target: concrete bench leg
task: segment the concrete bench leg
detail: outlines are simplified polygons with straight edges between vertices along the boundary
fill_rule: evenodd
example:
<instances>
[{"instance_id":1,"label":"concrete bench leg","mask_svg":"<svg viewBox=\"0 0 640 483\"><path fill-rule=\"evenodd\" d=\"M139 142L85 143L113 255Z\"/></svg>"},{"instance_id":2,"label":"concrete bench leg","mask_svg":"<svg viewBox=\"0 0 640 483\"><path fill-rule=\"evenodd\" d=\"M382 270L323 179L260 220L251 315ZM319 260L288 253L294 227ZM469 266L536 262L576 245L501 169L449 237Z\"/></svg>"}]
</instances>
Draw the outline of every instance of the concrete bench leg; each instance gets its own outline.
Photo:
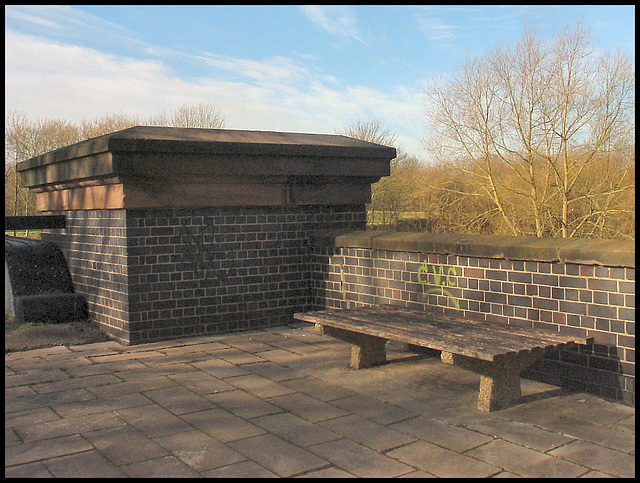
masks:
<instances>
[{"instance_id":1,"label":"concrete bench leg","mask_svg":"<svg viewBox=\"0 0 640 483\"><path fill-rule=\"evenodd\" d=\"M487 412L503 409L517 404L521 398L520 373L544 354L541 350L519 354L505 360L492 362L476 359L443 351L441 355L441 360L446 363L455 365L477 373L481 375L478 403L478 409Z\"/></svg>"},{"instance_id":2,"label":"concrete bench leg","mask_svg":"<svg viewBox=\"0 0 640 483\"><path fill-rule=\"evenodd\" d=\"M317 333L327 335L344 341L352 344L351 362L350 366L355 369L362 369L386 363L386 339L336 328L315 324L315 329Z\"/></svg>"}]
</instances>

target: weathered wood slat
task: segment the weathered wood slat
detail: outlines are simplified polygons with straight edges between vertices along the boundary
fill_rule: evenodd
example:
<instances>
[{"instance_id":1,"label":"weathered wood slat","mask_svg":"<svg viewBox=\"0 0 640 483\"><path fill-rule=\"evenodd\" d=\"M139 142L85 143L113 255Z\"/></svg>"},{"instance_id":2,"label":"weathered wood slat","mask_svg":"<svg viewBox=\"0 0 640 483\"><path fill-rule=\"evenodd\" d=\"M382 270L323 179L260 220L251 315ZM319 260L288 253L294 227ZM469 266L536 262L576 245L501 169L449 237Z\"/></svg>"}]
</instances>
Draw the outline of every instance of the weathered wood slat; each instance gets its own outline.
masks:
<instances>
[{"instance_id":1,"label":"weathered wood slat","mask_svg":"<svg viewBox=\"0 0 640 483\"><path fill-rule=\"evenodd\" d=\"M445 315L399 309L388 310L384 308L379 309L366 307L366 308L336 310L316 312L320 317L330 314L345 320L361 321L366 324L373 322L377 322L385 326L389 324L396 325L393 321L401 321L400 327L414 327L419 331L423 331L427 328L434 328L449 331L454 329L463 331L469 329L485 333L494 339L500 334L504 333L510 338L517 338L525 342L541 341L565 343L569 342L588 343L590 338L561 335L538 329L508 326L446 316Z\"/></svg>"},{"instance_id":2,"label":"weathered wood slat","mask_svg":"<svg viewBox=\"0 0 640 483\"><path fill-rule=\"evenodd\" d=\"M378 307L365 307L354 309L345 309L345 313L360 318L365 315L370 316L376 314L380 314L385 322L391 320L388 316L392 316L408 324L414 324L418 327L423 327L427 324L449 330L453 327L468 327L473 326L476 330L485 332L493 338L502 333L510 337L521 338L522 342L531 341L538 341L566 343L574 342L584 344L589 343L590 338L571 336L533 328L510 326L495 323L491 323L458 317L448 316L443 314L423 312L391 306L380 306Z\"/></svg>"},{"instance_id":3,"label":"weathered wood slat","mask_svg":"<svg viewBox=\"0 0 640 483\"><path fill-rule=\"evenodd\" d=\"M579 337L565 335L534 328L520 327L480 321L459 316L450 316L445 314L430 312L418 311L390 305L382 305L373 307L363 307L355 309L343 309L348 312L352 310L356 312L367 313L380 313L385 312L399 316L406 316L414 318L421 324L428 318L432 324L444 323L449 324L462 323L465 325L473 325L488 329L493 333L500 332L512 333L516 331L520 334L545 339L563 341L572 341L579 343L582 339Z\"/></svg>"},{"instance_id":4,"label":"weathered wood slat","mask_svg":"<svg viewBox=\"0 0 640 483\"><path fill-rule=\"evenodd\" d=\"M542 347L551 345L572 343L585 344L592 342L592 338L569 336L538 329L522 327L508 326L499 324L459 318L438 314L432 314L404 309L397 309L390 306L386 307L382 306L380 311L373 308L354 309L358 312L350 316L365 320L374 314L381 314L381 323L396 326L414 327L418 332L424 332L426 326L439 328L446 332L452 332L464 335L469 330L476 337L476 341L482 340L484 335L485 339L499 347L502 343L506 348L511 347L520 350L525 347L529 348Z\"/></svg>"},{"instance_id":5,"label":"weathered wood slat","mask_svg":"<svg viewBox=\"0 0 640 483\"><path fill-rule=\"evenodd\" d=\"M380 307L366 308L331 310L294 315L297 319L367 334L420 346L449 351L470 357L491 361L501 358L516 356L523 351L561 346L571 343L588 343L589 339L572 337L527 328L503 326L405 309Z\"/></svg>"},{"instance_id":6,"label":"weathered wood slat","mask_svg":"<svg viewBox=\"0 0 640 483\"><path fill-rule=\"evenodd\" d=\"M499 332L494 330L490 325L452 319L444 320L430 320L426 323L423 316L419 319L420 315L398 313L388 314L380 314L378 322L382 325L396 329L414 331L417 335L427 337L432 333L437 337L458 337L465 341L472 337L473 343L478 344L485 342L491 347L497 349L503 349L507 351L517 349L523 345L530 345L534 347L541 342L541 338L517 334L513 332L504 338L496 338ZM349 315L352 320L357 320L367 323L367 318L375 315L366 313Z\"/></svg>"},{"instance_id":7,"label":"weathered wood slat","mask_svg":"<svg viewBox=\"0 0 640 483\"><path fill-rule=\"evenodd\" d=\"M380 323L360 321L338 317L328 314L320 314L306 313L296 318L314 323L356 332L424 347L435 349L452 351L464 355L489 361L493 361L496 356L504 355L514 352L514 348L501 348L497 349L488 342L481 340L470 341L471 335L454 334L437 329L428 334L400 327L394 327Z\"/></svg>"}]
</instances>

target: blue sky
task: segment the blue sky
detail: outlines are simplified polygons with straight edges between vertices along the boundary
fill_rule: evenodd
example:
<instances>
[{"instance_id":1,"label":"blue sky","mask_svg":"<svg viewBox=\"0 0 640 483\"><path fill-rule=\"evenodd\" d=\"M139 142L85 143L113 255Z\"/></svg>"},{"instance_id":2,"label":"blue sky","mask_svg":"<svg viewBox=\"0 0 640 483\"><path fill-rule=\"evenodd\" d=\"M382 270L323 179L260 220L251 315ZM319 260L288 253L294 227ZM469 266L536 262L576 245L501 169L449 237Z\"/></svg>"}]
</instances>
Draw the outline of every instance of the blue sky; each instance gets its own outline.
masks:
<instances>
[{"instance_id":1,"label":"blue sky","mask_svg":"<svg viewBox=\"0 0 640 483\"><path fill-rule=\"evenodd\" d=\"M635 57L635 6L457 6L225 6L66 6L5 6L5 110L21 111L31 119L58 118L76 121L117 113L148 118L164 109L168 112L185 103L216 102L227 120L227 128L240 129L332 133L358 121L378 120L397 134L398 147L421 157L421 140L427 128L421 95L429 80L460 68L468 55L481 55L500 43L520 40L526 27L533 27L545 38L583 19L590 30L594 48L609 50L623 49Z\"/></svg>"}]
</instances>

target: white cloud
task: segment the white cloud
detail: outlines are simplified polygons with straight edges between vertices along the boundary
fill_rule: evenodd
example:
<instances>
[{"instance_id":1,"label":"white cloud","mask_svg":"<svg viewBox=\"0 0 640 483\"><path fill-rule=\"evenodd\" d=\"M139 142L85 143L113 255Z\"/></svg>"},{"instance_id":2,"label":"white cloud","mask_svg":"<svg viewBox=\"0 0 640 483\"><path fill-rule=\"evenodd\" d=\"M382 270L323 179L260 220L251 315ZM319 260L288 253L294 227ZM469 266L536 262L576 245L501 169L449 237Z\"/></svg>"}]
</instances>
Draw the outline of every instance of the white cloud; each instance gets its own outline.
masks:
<instances>
[{"instance_id":1,"label":"white cloud","mask_svg":"<svg viewBox=\"0 0 640 483\"><path fill-rule=\"evenodd\" d=\"M43 17L37 15L37 11L35 15L30 12L26 11L18 11L11 9L5 9L5 13L6 17L12 18L12 19L48 29L59 29L61 28L60 24Z\"/></svg>"},{"instance_id":2,"label":"white cloud","mask_svg":"<svg viewBox=\"0 0 640 483\"><path fill-rule=\"evenodd\" d=\"M462 35L460 27L453 25L444 24L440 19L433 17L424 17L419 15L415 15L420 28L426 35L428 40L433 41L437 41L450 40L458 37Z\"/></svg>"},{"instance_id":3,"label":"white cloud","mask_svg":"<svg viewBox=\"0 0 640 483\"><path fill-rule=\"evenodd\" d=\"M297 64L291 59L285 57L279 56L264 61L236 58L213 54L204 54L201 58L203 61L211 66L242 77L247 77L256 81L264 82L291 83L307 77L309 73L307 69Z\"/></svg>"},{"instance_id":4,"label":"white cloud","mask_svg":"<svg viewBox=\"0 0 640 483\"><path fill-rule=\"evenodd\" d=\"M77 46L52 42L36 37L5 31L5 107L24 110L27 114L66 118L72 120L117 111L135 112L151 104L154 89L169 75L168 70L157 62L124 58Z\"/></svg>"},{"instance_id":5,"label":"white cloud","mask_svg":"<svg viewBox=\"0 0 640 483\"><path fill-rule=\"evenodd\" d=\"M229 128L299 132L332 133L357 120L378 119L395 131L407 150L417 149L421 128L422 108L417 93L403 88L389 93L360 86L341 86L335 79L312 65L304 65L291 58L277 57L260 60L244 59L208 54L197 57L213 69L210 75L186 80L161 61L168 52L162 52L151 60L140 60L109 54L93 49L58 42L5 30L5 109L23 111L31 119L60 118L72 121L118 113L147 119L163 110L170 111L184 103L215 102L225 116Z\"/></svg>"},{"instance_id":6,"label":"white cloud","mask_svg":"<svg viewBox=\"0 0 640 483\"><path fill-rule=\"evenodd\" d=\"M346 37L356 39L361 41L356 17L354 11L346 7L336 6L302 6L302 11L309 20L330 34L340 37Z\"/></svg>"},{"instance_id":7,"label":"white cloud","mask_svg":"<svg viewBox=\"0 0 640 483\"><path fill-rule=\"evenodd\" d=\"M5 7L5 16L19 25L25 26L35 33L59 36L63 39L89 38L104 45L115 44L120 44L125 42L143 44L137 37L135 33L117 24L108 21L79 9L67 6L48 5L36 6L14 6Z\"/></svg>"}]
</instances>

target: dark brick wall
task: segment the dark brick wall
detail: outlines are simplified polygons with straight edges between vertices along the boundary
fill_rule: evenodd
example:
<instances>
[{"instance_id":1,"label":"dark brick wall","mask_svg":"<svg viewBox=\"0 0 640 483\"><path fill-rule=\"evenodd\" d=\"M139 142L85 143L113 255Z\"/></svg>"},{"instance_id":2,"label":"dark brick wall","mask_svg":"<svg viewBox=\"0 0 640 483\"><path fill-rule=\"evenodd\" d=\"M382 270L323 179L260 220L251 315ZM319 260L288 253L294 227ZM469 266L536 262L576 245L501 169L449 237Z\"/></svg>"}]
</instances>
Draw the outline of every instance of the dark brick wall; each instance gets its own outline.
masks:
<instances>
[{"instance_id":1,"label":"dark brick wall","mask_svg":"<svg viewBox=\"0 0 640 483\"><path fill-rule=\"evenodd\" d=\"M122 340L127 340L129 313L128 298L127 243L126 214L124 210L95 210L93 211L73 211L61 213L65 215L67 220L67 230L43 231L42 239L56 243L63 251L73 280L75 291L85 296L92 319L108 329L108 333Z\"/></svg>"},{"instance_id":2,"label":"dark brick wall","mask_svg":"<svg viewBox=\"0 0 640 483\"><path fill-rule=\"evenodd\" d=\"M317 248L313 271L314 309L341 308L374 304L393 304L421 310L435 310L476 319L523 326L541 327L563 333L577 333L594 337L595 345L552 353L530 369L526 376L554 384L634 404L635 388L635 268L601 266L570 263L493 259L432 253L421 253L349 247Z\"/></svg>"},{"instance_id":3,"label":"dark brick wall","mask_svg":"<svg viewBox=\"0 0 640 483\"><path fill-rule=\"evenodd\" d=\"M64 234L48 234L43 237L57 243L65 252L76 290L87 297L91 315L110 334L128 343L134 344L194 335L255 328L289 323L294 312L308 309L311 305L310 281L311 277L309 240L315 231L330 229L364 229L366 222L365 205L339 205L334 206L226 207L188 209L79 211L67 212L68 228Z\"/></svg>"}]
</instances>

